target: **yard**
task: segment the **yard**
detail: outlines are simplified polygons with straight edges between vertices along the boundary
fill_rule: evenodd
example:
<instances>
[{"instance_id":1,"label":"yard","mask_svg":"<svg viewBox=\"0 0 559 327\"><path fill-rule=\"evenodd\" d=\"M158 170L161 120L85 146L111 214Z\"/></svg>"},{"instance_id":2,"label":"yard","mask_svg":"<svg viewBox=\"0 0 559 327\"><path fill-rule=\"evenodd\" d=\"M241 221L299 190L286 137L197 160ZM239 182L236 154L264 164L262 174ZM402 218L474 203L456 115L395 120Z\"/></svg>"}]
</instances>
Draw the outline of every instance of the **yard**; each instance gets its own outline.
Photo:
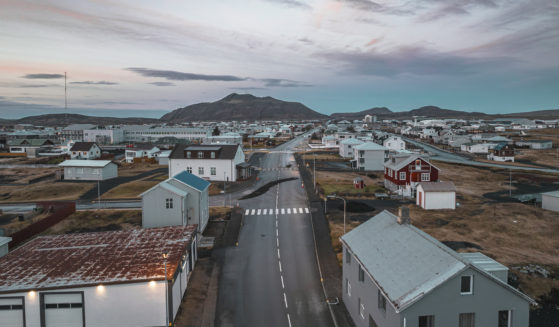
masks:
<instances>
[{"instance_id":1,"label":"yard","mask_svg":"<svg viewBox=\"0 0 559 327\"><path fill-rule=\"evenodd\" d=\"M89 211L78 211L52 227L43 232L42 235L69 234L68 233L88 232L109 231L134 229L141 228L141 222L142 210L91 210Z\"/></svg>"},{"instance_id":2,"label":"yard","mask_svg":"<svg viewBox=\"0 0 559 327\"><path fill-rule=\"evenodd\" d=\"M33 184L22 186L0 186L0 202L15 202L38 201L63 200L77 200L81 195L94 188L96 184L93 182L66 182L47 180L49 181L43 181Z\"/></svg>"},{"instance_id":3,"label":"yard","mask_svg":"<svg viewBox=\"0 0 559 327\"><path fill-rule=\"evenodd\" d=\"M365 194L369 194L381 192L385 192L383 185L382 173L379 172L375 173L370 173L344 172L316 171L316 182L320 191L323 195L334 194L352 196L359 196ZM356 189L353 184L353 179L359 176L359 177L363 178L365 186L363 189Z\"/></svg>"},{"instance_id":4,"label":"yard","mask_svg":"<svg viewBox=\"0 0 559 327\"><path fill-rule=\"evenodd\" d=\"M151 175L138 180L134 180L126 183L121 184L113 188L106 192L102 195L102 199L112 199L135 198L139 198L140 194L168 178L168 175L165 173L155 173Z\"/></svg>"}]
</instances>

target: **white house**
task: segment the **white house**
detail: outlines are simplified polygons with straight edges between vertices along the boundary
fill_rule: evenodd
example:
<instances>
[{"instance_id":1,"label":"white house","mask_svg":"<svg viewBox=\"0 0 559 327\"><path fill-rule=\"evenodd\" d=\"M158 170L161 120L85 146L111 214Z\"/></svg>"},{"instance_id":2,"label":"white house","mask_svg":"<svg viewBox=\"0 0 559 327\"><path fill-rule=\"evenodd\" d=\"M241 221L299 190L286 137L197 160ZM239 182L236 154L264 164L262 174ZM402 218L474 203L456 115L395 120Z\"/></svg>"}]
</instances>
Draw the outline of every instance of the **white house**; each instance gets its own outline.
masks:
<instances>
[{"instance_id":1,"label":"white house","mask_svg":"<svg viewBox=\"0 0 559 327\"><path fill-rule=\"evenodd\" d=\"M364 142L355 138L347 138L340 142L339 148L339 152L340 156L345 157L353 158L354 156L354 148L359 145L364 143Z\"/></svg>"},{"instance_id":2,"label":"white house","mask_svg":"<svg viewBox=\"0 0 559 327\"><path fill-rule=\"evenodd\" d=\"M203 232L209 220L209 195L208 191L210 182L184 171L160 183L141 194L142 200L142 226L146 228L172 226L197 225L199 234Z\"/></svg>"},{"instance_id":3,"label":"white house","mask_svg":"<svg viewBox=\"0 0 559 327\"><path fill-rule=\"evenodd\" d=\"M84 159L89 160L96 159L101 157L101 149L96 143L92 142L75 142L69 151L71 159Z\"/></svg>"},{"instance_id":4,"label":"white house","mask_svg":"<svg viewBox=\"0 0 559 327\"><path fill-rule=\"evenodd\" d=\"M552 192L542 193L542 208L548 210L559 212L559 191L554 191Z\"/></svg>"},{"instance_id":5,"label":"white house","mask_svg":"<svg viewBox=\"0 0 559 327\"><path fill-rule=\"evenodd\" d=\"M354 147L354 154L353 167L359 170L372 171L380 171L384 170L384 163L387 156L388 151L385 147L373 142L367 142L360 145Z\"/></svg>"},{"instance_id":6,"label":"white house","mask_svg":"<svg viewBox=\"0 0 559 327\"><path fill-rule=\"evenodd\" d=\"M242 137L240 134L232 132L228 132L221 135L215 136L208 136L205 143L212 144L242 144Z\"/></svg>"},{"instance_id":7,"label":"white house","mask_svg":"<svg viewBox=\"0 0 559 327\"><path fill-rule=\"evenodd\" d=\"M168 326L167 319L172 323L178 311L197 257L197 237L196 226L176 226L172 227L89 233L78 233L50 236L40 236L19 247L0 259L0 326L9 327L39 326L43 327Z\"/></svg>"},{"instance_id":8,"label":"white house","mask_svg":"<svg viewBox=\"0 0 559 327\"><path fill-rule=\"evenodd\" d=\"M135 145L131 148L126 148L125 153L126 163L133 163L135 158L154 158L160 150L158 147L148 143L140 143Z\"/></svg>"},{"instance_id":9,"label":"white house","mask_svg":"<svg viewBox=\"0 0 559 327\"><path fill-rule=\"evenodd\" d=\"M405 141L403 141L401 137L397 136L391 136L389 137L383 141L383 146L389 150L398 151L406 150Z\"/></svg>"},{"instance_id":10,"label":"white house","mask_svg":"<svg viewBox=\"0 0 559 327\"><path fill-rule=\"evenodd\" d=\"M0 257L4 256L5 255L9 252L9 243L12 239L13 238L9 237L0 236Z\"/></svg>"},{"instance_id":11,"label":"white house","mask_svg":"<svg viewBox=\"0 0 559 327\"><path fill-rule=\"evenodd\" d=\"M526 147L532 149L551 149L552 147L552 141L550 140L519 140L521 141L516 141L515 144L518 147Z\"/></svg>"},{"instance_id":12,"label":"white house","mask_svg":"<svg viewBox=\"0 0 559 327\"><path fill-rule=\"evenodd\" d=\"M441 209L456 209L456 188L453 182L420 182L417 187L416 204L426 210Z\"/></svg>"},{"instance_id":13,"label":"white house","mask_svg":"<svg viewBox=\"0 0 559 327\"><path fill-rule=\"evenodd\" d=\"M461 151L467 152L470 153L488 153L489 149L489 144L487 143L466 143L461 145Z\"/></svg>"},{"instance_id":14,"label":"white house","mask_svg":"<svg viewBox=\"0 0 559 327\"><path fill-rule=\"evenodd\" d=\"M58 165L64 168L64 180L89 180L93 181L110 179L118 176L118 169L117 165L109 160L66 160Z\"/></svg>"},{"instance_id":15,"label":"white house","mask_svg":"<svg viewBox=\"0 0 559 327\"><path fill-rule=\"evenodd\" d=\"M219 145L194 145L176 144L169 157L169 177L173 177L184 170L201 178L213 181L236 181L243 176L243 172L246 168L242 165L245 161L245 156L243 151L241 145L231 145L227 144Z\"/></svg>"},{"instance_id":16,"label":"white house","mask_svg":"<svg viewBox=\"0 0 559 327\"><path fill-rule=\"evenodd\" d=\"M83 140L87 142L95 142L101 144L116 144L124 142L124 130L117 128L111 128L109 129L89 129L83 131Z\"/></svg>"},{"instance_id":17,"label":"white house","mask_svg":"<svg viewBox=\"0 0 559 327\"><path fill-rule=\"evenodd\" d=\"M338 147L338 141L334 135L323 135L322 140L322 144L326 147Z\"/></svg>"},{"instance_id":18,"label":"white house","mask_svg":"<svg viewBox=\"0 0 559 327\"><path fill-rule=\"evenodd\" d=\"M50 149L54 148L54 142L48 139L15 139L8 142L9 148L10 153L26 153L27 157L32 158L36 157L39 152Z\"/></svg>"}]
</instances>

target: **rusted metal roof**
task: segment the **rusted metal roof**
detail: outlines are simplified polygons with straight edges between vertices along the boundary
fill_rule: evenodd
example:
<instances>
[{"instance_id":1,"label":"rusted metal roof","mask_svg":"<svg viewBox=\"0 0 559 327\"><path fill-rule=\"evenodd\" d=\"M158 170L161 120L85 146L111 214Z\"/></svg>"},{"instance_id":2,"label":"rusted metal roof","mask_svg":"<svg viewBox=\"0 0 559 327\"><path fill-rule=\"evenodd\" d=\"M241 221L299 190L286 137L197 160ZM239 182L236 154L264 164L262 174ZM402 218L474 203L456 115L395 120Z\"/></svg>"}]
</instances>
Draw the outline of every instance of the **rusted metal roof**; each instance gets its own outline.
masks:
<instances>
[{"instance_id":1,"label":"rusted metal roof","mask_svg":"<svg viewBox=\"0 0 559 327\"><path fill-rule=\"evenodd\" d=\"M190 245L196 233L197 225L167 227L108 232L82 233L38 237L8 254L0 259L0 293L55 288L80 287L106 284L161 280L165 279L163 253L167 250L167 278L171 280L180 263L184 260L182 256L190 250Z\"/></svg>"}]
</instances>

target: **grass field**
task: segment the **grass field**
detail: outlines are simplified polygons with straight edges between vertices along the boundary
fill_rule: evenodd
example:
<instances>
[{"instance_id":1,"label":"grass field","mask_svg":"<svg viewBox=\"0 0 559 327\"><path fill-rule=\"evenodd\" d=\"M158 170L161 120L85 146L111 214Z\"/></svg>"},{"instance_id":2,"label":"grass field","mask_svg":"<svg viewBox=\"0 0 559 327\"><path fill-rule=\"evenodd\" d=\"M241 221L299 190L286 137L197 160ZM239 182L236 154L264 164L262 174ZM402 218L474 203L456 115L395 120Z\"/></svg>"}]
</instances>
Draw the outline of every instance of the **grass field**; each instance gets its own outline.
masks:
<instances>
[{"instance_id":1,"label":"grass field","mask_svg":"<svg viewBox=\"0 0 559 327\"><path fill-rule=\"evenodd\" d=\"M45 231L42 235L67 234L67 233L88 232L118 230L124 230L141 228L141 222L142 210L92 210L90 211L78 211L68 217L59 223Z\"/></svg>"},{"instance_id":2,"label":"grass field","mask_svg":"<svg viewBox=\"0 0 559 327\"><path fill-rule=\"evenodd\" d=\"M364 193L369 193L384 192L385 190L381 183L382 183L382 178L378 178L382 175L379 172L371 175L378 176L374 179L368 176L352 172L334 172L316 171L316 181L321 192L325 195L335 193L341 195L343 194L348 195L358 195ZM353 184L353 179L358 176L363 178L366 187L362 189L356 189Z\"/></svg>"},{"instance_id":3,"label":"grass field","mask_svg":"<svg viewBox=\"0 0 559 327\"><path fill-rule=\"evenodd\" d=\"M45 181L25 186L0 186L0 202L36 201L41 200L45 201L52 200L76 200L84 193L95 187L95 183L80 183L62 182Z\"/></svg>"},{"instance_id":4,"label":"grass field","mask_svg":"<svg viewBox=\"0 0 559 327\"><path fill-rule=\"evenodd\" d=\"M111 189L107 192L102 195L102 199L134 198L139 198L139 195L162 181L166 180L169 177L165 174L156 174L149 176L142 179L133 181L119 185Z\"/></svg>"}]
</instances>

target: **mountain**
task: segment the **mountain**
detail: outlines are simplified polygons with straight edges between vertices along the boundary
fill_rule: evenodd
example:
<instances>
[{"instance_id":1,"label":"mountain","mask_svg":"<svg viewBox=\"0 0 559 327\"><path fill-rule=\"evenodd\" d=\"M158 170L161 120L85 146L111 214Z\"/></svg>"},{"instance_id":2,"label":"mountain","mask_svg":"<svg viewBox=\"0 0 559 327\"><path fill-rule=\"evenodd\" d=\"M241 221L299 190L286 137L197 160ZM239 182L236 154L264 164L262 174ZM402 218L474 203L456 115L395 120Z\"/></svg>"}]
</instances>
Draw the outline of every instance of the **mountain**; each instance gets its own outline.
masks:
<instances>
[{"instance_id":1,"label":"mountain","mask_svg":"<svg viewBox=\"0 0 559 327\"><path fill-rule=\"evenodd\" d=\"M542 110L527 112L513 113L498 115L495 116L498 118L503 118L501 117L510 118L520 118L543 119L559 119L559 109L552 109L548 110Z\"/></svg>"},{"instance_id":2,"label":"mountain","mask_svg":"<svg viewBox=\"0 0 559 327\"><path fill-rule=\"evenodd\" d=\"M358 112L348 113L335 113L330 115L331 118L336 119L349 119L353 120L358 119L363 119L365 115L378 116L383 116L388 115L393 113L392 111L385 107L375 107L370 109L369 109Z\"/></svg>"},{"instance_id":3,"label":"mountain","mask_svg":"<svg viewBox=\"0 0 559 327\"><path fill-rule=\"evenodd\" d=\"M30 116L19 119L11 120L0 120L0 125L31 124L38 126L62 126L72 124L85 124L106 125L129 124L142 124L159 123L158 119L143 118L135 117L126 118L104 117L89 116L76 114L46 114L44 115Z\"/></svg>"},{"instance_id":4,"label":"mountain","mask_svg":"<svg viewBox=\"0 0 559 327\"><path fill-rule=\"evenodd\" d=\"M319 113L298 102L289 102L283 101L270 97L258 97L248 94L239 94L233 93L220 100L214 102L194 104L186 107L177 109L161 117L161 121L166 122L178 123L190 121L229 121L234 120L241 121L246 120L250 121L257 120L304 120L323 119L328 116Z\"/></svg>"}]
</instances>

